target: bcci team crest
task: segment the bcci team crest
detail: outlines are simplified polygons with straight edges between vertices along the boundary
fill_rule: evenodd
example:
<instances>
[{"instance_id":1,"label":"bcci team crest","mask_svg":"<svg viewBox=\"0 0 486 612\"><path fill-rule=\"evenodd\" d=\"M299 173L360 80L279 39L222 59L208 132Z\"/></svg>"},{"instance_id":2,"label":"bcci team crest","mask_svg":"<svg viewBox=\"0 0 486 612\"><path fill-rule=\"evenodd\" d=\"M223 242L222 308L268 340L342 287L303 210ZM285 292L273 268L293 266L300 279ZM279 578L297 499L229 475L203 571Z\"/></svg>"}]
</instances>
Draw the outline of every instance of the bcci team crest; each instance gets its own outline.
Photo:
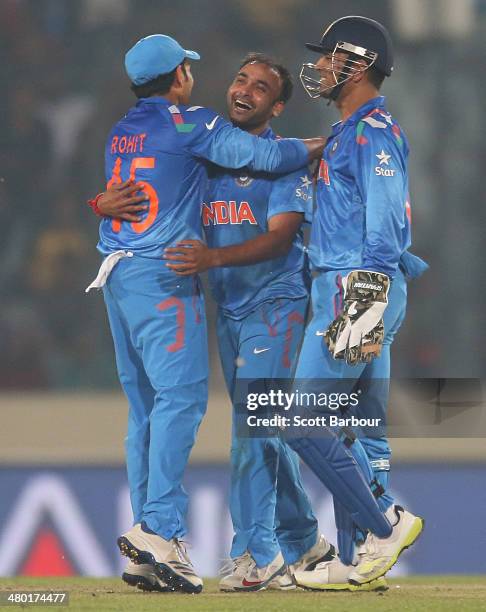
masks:
<instances>
[{"instance_id":1,"label":"bcci team crest","mask_svg":"<svg viewBox=\"0 0 486 612\"><path fill-rule=\"evenodd\" d=\"M254 179L251 177L247 175L241 175L235 179L236 184L241 187L247 187L252 183Z\"/></svg>"}]
</instances>

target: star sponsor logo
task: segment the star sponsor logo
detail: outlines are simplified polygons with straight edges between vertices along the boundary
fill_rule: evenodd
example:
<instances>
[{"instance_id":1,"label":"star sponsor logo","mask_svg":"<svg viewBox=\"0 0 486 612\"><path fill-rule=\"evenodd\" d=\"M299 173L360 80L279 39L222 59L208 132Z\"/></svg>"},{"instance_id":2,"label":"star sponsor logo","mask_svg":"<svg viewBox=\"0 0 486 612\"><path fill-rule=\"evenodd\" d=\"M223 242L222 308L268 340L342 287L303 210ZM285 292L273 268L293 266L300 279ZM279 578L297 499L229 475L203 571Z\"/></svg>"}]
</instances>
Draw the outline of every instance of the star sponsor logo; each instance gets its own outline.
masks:
<instances>
[{"instance_id":1,"label":"star sponsor logo","mask_svg":"<svg viewBox=\"0 0 486 612\"><path fill-rule=\"evenodd\" d=\"M380 153L375 155L379 161L379 165L375 167L375 174L378 176L389 177L393 177L397 171L388 167L383 166L389 166L391 158L391 155L386 153L382 148Z\"/></svg>"},{"instance_id":2,"label":"star sponsor logo","mask_svg":"<svg viewBox=\"0 0 486 612\"><path fill-rule=\"evenodd\" d=\"M312 182L309 178L307 174L299 178L302 182L302 187L308 188L311 186Z\"/></svg>"},{"instance_id":3,"label":"star sponsor logo","mask_svg":"<svg viewBox=\"0 0 486 612\"><path fill-rule=\"evenodd\" d=\"M301 185L297 187L295 193L296 197L303 199L305 201L310 200L313 195L309 193L309 189L312 185L312 181L306 173L305 175L300 177Z\"/></svg>"},{"instance_id":4,"label":"star sponsor logo","mask_svg":"<svg viewBox=\"0 0 486 612\"><path fill-rule=\"evenodd\" d=\"M380 153L375 156L379 159L379 164L381 165L386 164L384 165L389 165L389 161L391 157L392 156L384 152L383 148Z\"/></svg>"}]
</instances>

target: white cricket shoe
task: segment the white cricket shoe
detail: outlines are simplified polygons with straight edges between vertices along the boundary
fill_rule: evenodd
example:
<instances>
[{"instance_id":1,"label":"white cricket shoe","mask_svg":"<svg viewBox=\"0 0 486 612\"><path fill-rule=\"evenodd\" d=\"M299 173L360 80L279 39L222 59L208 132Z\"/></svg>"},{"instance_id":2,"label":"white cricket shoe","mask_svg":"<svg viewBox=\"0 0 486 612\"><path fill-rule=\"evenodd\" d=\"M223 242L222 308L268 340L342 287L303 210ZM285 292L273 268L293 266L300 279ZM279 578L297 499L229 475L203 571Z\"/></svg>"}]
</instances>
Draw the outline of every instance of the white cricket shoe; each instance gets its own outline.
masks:
<instances>
[{"instance_id":1,"label":"white cricket shoe","mask_svg":"<svg viewBox=\"0 0 486 612\"><path fill-rule=\"evenodd\" d=\"M120 552L131 559L136 564L151 564L157 576L173 590L189 593L200 593L203 586L203 580L196 574L183 543L177 539L166 540L160 536L143 531L139 523L126 533L119 537L117 541Z\"/></svg>"},{"instance_id":2,"label":"white cricket shoe","mask_svg":"<svg viewBox=\"0 0 486 612\"><path fill-rule=\"evenodd\" d=\"M246 551L244 554L231 560L230 565L226 565L221 571L223 575L219 583L219 590L226 592L230 592L235 591L238 587L242 585L242 582L252 562L252 556Z\"/></svg>"},{"instance_id":3,"label":"white cricket shoe","mask_svg":"<svg viewBox=\"0 0 486 612\"><path fill-rule=\"evenodd\" d=\"M364 585L358 586L348 583L350 574L356 568L353 566L345 566L337 556L332 559L320 562L311 570L302 570L294 572L294 578L297 585L305 589L315 590L336 591L383 591L388 589L386 581L384 577L378 579Z\"/></svg>"},{"instance_id":4,"label":"white cricket shoe","mask_svg":"<svg viewBox=\"0 0 486 612\"><path fill-rule=\"evenodd\" d=\"M166 585L167 584L157 576L152 565L148 564L136 564L130 560L124 570L122 576L123 581L129 585L133 586L145 591L170 592L174 590Z\"/></svg>"},{"instance_id":5,"label":"white cricket shoe","mask_svg":"<svg viewBox=\"0 0 486 612\"><path fill-rule=\"evenodd\" d=\"M285 571L281 574L275 576L266 586L262 586L258 589L248 588L246 576L255 563L250 554L247 550L244 554L231 560L231 564L226 574L224 567L222 571L224 574L219 583L219 590L226 592L262 590L266 588L273 590L294 590L296 587L289 569L285 566Z\"/></svg>"},{"instance_id":6,"label":"white cricket shoe","mask_svg":"<svg viewBox=\"0 0 486 612\"><path fill-rule=\"evenodd\" d=\"M370 582L384 575L397 561L401 553L415 542L423 530L424 520L403 509L401 506L396 505L390 509L396 518L396 522L393 526L392 534L387 538L379 538L370 533L367 538L358 556L358 564L348 577L351 584L360 585Z\"/></svg>"},{"instance_id":7,"label":"white cricket shoe","mask_svg":"<svg viewBox=\"0 0 486 612\"><path fill-rule=\"evenodd\" d=\"M312 571L319 563L332 560L335 557L336 553L334 546L326 540L326 538L321 534L318 538L316 544L312 547L293 564L289 566L292 573L299 571Z\"/></svg>"},{"instance_id":8,"label":"white cricket shoe","mask_svg":"<svg viewBox=\"0 0 486 612\"><path fill-rule=\"evenodd\" d=\"M295 590L296 586L294 578L289 566L286 566L285 571L283 574L275 576L268 584L267 589L270 590L277 590L286 591Z\"/></svg>"},{"instance_id":9,"label":"white cricket shoe","mask_svg":"<svg viewBox=\"0 0 486 612\"><path fill-rule=\"evenodd\" d=\"M254 559L250 555L250 561L245 575L241 578L239 584L232 589L239 592L246 591L258 591L267 589L272 581L274 581L279 577L285 575L288 570L280 551L271 563L261 568L258 568ZM274 588L282 588L274 582ZM282 585L287 584L283 581Z\"/></svg>"}]
</instances>

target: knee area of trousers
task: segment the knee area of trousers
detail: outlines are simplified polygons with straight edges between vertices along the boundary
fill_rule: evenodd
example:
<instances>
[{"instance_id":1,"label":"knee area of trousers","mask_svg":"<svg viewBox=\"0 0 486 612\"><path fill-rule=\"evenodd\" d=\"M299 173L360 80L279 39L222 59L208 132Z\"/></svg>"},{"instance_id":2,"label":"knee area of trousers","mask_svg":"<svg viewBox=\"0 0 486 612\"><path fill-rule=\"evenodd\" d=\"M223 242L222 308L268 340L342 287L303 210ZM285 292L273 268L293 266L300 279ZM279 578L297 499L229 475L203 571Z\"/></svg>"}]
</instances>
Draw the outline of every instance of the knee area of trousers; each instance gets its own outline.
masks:
<instances>
[{"instance_id":1,"label":"knee area of trousers","mask_svg":"<svg viewBox=\"0 0 486 612\"><path fill-rule=\"evenodd\" d=\"M309 447L309 441L305 438L295 438L289 437L286 441L287 445L295 452L300 455L306 451Z\"/></svg>"}]
</instances>

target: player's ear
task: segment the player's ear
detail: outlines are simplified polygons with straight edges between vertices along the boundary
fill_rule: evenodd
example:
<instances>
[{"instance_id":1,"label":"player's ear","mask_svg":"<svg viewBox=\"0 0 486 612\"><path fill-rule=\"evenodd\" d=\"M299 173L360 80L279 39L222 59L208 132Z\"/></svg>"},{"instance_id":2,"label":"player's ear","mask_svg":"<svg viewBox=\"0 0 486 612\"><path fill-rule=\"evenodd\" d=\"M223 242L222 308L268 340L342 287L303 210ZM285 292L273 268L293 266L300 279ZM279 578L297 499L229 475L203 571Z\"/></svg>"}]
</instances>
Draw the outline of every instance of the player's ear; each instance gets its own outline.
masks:
<instances>
[{"instance_id":1,"label":"player's ear","mask_svg":"<svg viewBox=\"0 0 486 612\"><path fill-rule=\"evenodd\" d=\"M357 68L358 67L360 71L355 73L352 78L352 81L356 83L360 82L364 77L365 79L366 69L367 65L368 67L368 63L363 60L359 60L358 64Z\"/></svg>"},{"instance_id":2,"label":"player's ear","mask_svg":"<svg viewBox=\"0 0 486 612\"><path fill-rule=\"evenodd\" d=\"M188 75L187 73L188 69L188 65L184 61L182 64L178 65L176 69L173 83L173 87L177 88L177 89L182 87L184 83L188 80Z\"/></svg>"},{"instance_id":3,"label":"player's ear","mask_svg":"<svg viewBox=\"0 0 486 612\"><path fill-rule=\"evenodd\" d=\"M282 101L278 101L274 103L272 110L272 115L273 117L277 117L283 112L285 105L286 104Z\"/></svg>"}]
</instances>

